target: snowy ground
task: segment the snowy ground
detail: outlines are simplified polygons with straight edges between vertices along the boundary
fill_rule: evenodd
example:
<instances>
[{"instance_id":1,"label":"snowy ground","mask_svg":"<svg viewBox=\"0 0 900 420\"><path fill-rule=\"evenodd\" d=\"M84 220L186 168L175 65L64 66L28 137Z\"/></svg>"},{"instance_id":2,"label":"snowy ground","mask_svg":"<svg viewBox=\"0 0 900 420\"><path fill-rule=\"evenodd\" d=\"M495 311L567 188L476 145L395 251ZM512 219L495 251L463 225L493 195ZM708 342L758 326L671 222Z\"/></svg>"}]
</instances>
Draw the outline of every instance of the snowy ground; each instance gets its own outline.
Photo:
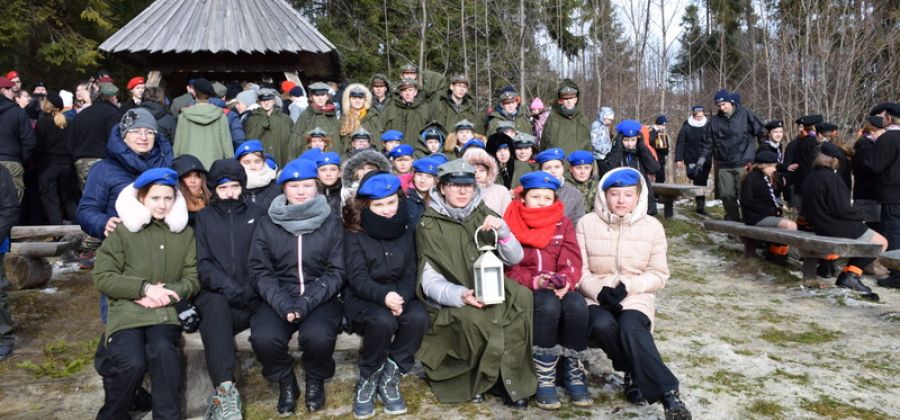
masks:
<instances>
[{"instance_id":1,"label":"snowy ground","mask_svg":"<svg viewBox=\"0 0 900 420\"><path fill-rule=\"evenodd\" d=\"M880 303L861 302L856 295L837 289L812 290L800 287L799 262L788 269L772 266L759 259L744 259L740 245L725 235L705 233L699 226L700 220L685 201L674 219L664 222L669 236L669 260L672 277L666 289L659 293L656 338L662 355L681 382L682 396L696 418L845 418L878 419L900 418L900 291L872 287L883 297ZM46 290L11 293L11 302L18 324L19 343L13 358L0 363L0 418L80 419L93 417L103 398L102 388L92 366L92 341L102 328L96 320L96 296L88 275L69 266L56 266L54 279ZM580 409L566 405L558 412L544 412L532 406L525 413L508 410L492 397L484 404L438 404L422 379L412 376L403 380L410 407L408 418L661 418L663 413L659 405L635 407L621 397L621 380L602 353L596 352L590 363L592 391L596 400L592 409ZM243 372L239 387L244 396L246 419L274 418L277 390L260 378L259 366L250 355L242 355ZM350 417L350 395L355 377L354 354L339 354L338 375L328 383L328 406L318 417ZM720 207L712 206L709 211L721 214ZM36 376L35 371L61 377Z\"/></svg>"}]
</instances>

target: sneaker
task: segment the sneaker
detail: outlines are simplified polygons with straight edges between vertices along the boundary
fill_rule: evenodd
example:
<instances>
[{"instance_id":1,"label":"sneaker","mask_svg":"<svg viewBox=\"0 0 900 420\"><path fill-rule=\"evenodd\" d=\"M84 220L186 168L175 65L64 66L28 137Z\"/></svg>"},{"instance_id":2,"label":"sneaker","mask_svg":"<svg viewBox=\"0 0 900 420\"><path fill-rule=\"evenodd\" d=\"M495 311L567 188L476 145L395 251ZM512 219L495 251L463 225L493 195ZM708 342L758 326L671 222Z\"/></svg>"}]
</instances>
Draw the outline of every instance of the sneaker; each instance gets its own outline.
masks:
<instances>
[{"instance_id":1,"label":"sneaker","mask_svg":"<svg viewBox=\"0 0 900 420\"><path fill-rule=\"evenodd\" d=\"M588 407L593 404L593 400L588 389L587 384L586 371L584 367L583 362L580 358L572 357L563 357L563 384L566 391L569 395L572 404L579 407Z\"/></svg>"},{"instance_id":2,"label":"sneaker","mask_svg":"<svg viewBox=\"0 0 900 420\"><path fill-rule=\"evenodd\" d=\"M239 392L233 383L222 383L216 390L217 392L215 396L218 402L218 412L219 416L215 419L222 420L242 420L242 403Z\"/></svg>"},{"instance_id":3,"label":"sneaker","mask_svg":"<svg viewBox=\"0 0 900 420\"><path fill-rule=\"evenodd\" d=\"M677 390L671 390L662 395L662 403L664 408L666 420L691 420L691 414L679 397Z\"/></svg>"},{"instance_id":4,"label":"sneaker","mask_svg":"<svg viewBox=\"0 0 900 420\"><path fill-rule=\"evenodd\" d=\"M95 257L95 251L84 251L79 254L78 259L79 265L81 269L88 270L93 269L94 265Z\"/></svg>"},{"instance_id":5,"label":"sneaker","mask_svg":"<svg viewBox=\"0 0 900 420\"><path fill-rule=\"evenodd\" d=\"M375 397L377 392L379 375L380 371L377 371L368 377L360 376L356 384L354 392L354 397L352 407L354 417L358 419L366 419L375 415Z\"/></svg>"},{"instance_id":6,"label":"sneaker","mask_svg":"<svg viewBox=\"0 0 900 420\"><path fill-rule=\"evenodd\" d=\"M407 412L407 406L403 397L400 392L400 382L402 375L397 364L389 357L380 370L381 374L378 385L378 397L384 405L384 413L391 415L403 414Z\"/></svg>"},{"instance_id":7,"label":"sneaker","mask_svg":"<svg viewBox=\"0 0 900 420\"><path fill-rule=\"evenodd\" d=\"M549 410L558 410L561 406L556 388L556 367L560 358L558 355L534 353L533 356L533 361L537 375L538 383L538 387L534 398L537 406L542 409Z\"/></svg>"},{"instance_id":8,"label":"sneaker","mask_svg":"<svg viewBox=\"0 0 900 420\"><path fill-rule=\"evenodd\" d=\"M890 277L879 279L877 281L878 286L888 288L892 288L896 289L900 288L900 276L896 277Z\"/></svg>"},{"instance_id":9,"label":"sneaker","mask_svg":"<svg viewBox=\"0 0 900 420\"><path fill-rule=\"evenodd\" d=\"M858 292L863 299L874 301L879 301L880 297L868 287L864 285L858 275L849 271L840 273L836 282L836 286L853 290Z\"/></svg>"},{"instance_id":10,"label":"sneaker","mask_svg":"<svg viewBox=\"0 0 900 420\"><path fill-rule=\"evenodd\" d=\"M630 373L626 372L624 375L624 391L626 399L631 403L635 405L644 405L648 404L648 402L641 392L639 388L634 383Z\"/></svg>"}]
</instances>

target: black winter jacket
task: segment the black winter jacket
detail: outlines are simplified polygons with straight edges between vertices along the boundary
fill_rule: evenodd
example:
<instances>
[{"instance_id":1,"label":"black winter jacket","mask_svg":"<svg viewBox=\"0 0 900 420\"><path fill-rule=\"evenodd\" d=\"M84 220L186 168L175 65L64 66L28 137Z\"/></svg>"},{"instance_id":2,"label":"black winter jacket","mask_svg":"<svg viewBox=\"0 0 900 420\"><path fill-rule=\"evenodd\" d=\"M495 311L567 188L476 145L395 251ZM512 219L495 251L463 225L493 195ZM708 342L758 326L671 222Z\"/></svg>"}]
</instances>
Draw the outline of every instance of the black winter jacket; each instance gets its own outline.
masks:
<instances>
[{"instance_id":1,"label":"black winter jacket","mask_svg":"<svg viewBox=\"0 0 900 420\"><path fill-rule=\"evenodd\" d=\"M243 308L254 310L261 301L254 288L249 274L248 261L253 235L256 227L266 216L266 209L254 204L248 204L241 200L220 200L214 197L209 205L197 213L194 228L197 245L198 273L201 284L206 289L225 296L232 307Z\"/></svg>"},{"instance_id":2,"label":"black winter jacket","mask_svg":"<svg viewBox=\"0 0 900 420\"><path fill-rule=\"evenodd\" d=\"M330 187L326 187L320 184L319 185L319 194L325 196L328 203L331 208L333 214L340 215L342 214L341 203L341 197L342 183L339 179L335 184Z\"/></svg>"},{"instance_id":3,"label":"black winter jacket","mask_svg":"<svg viewBox=\"0 0 900 420\"><path fill-rule=\"evenodd\" d=\"M331 214L316 231L301 236L303 287L298 276L298 237L292 234L273 222L269 217L264 217L254 233L250 253L249 265L250 275L261 298L284 319L288 313L299 312L301 321L317 307L338 295L344 284L345 273L344 256L344 233L342 223L337 215Z\"/></svg>"},{"instance_id":4,"label":"black winter jacket","mask_svg":"<svg viewBox=\"0 0 900 420\"><path fill-rule=\"evenodd\" d=\"M410 223L405 233L393 240L382 240L374 238L363 232L347 232L344 241L344 254L347 276L347 286L343 294L345 315L352 322L358 313L371 303L384 307L385 296L392 291L398 293L407 304L416 298L417 270L417 258L414 237L414 224Z\"/></svg>"},{"instance_id":5,"label":"black winter jacket","mask_svg":"<svg viewBox=\"0 0 900 420\"><path fill-rule=\"evenodd\" d=\"M870 169L879 176L877 186L878 197L882 204L900 204L900 127L896 126L891 126L888 130L881 135L875 145L874 153L871 156L871 160Z\"/></svg>"},{"instance_id":6,"label":"black winter jacket","mask_svg":"<svg viewBox=\"0 0 900 420\"><path fill-rule=\"evenodd\" d=\"M813 225L814 232L818 235L857 239L868 229L863 222L864 218L851 206L849 189L840 176L829 168L816 167L809 175L804 184L802 200L801 215Z\"/></svg>"},{"instance_id":7,"label":"black winter jacket","mask_svg":"<svg viewBox=\"0 0 900 420\"><path fill-rule=\"evenodd\" d=\"M851 162L851 166L854 179L853 190L853 200L864 199L874 200L877 199L877 185L878 177L865 162L871 162L873 151L874 153L875 142L870 138L866 136L861 136L856 142L854 146L854 156Z\"/></svg>"},{"instance_id":8,"label":"black winter jacket","mask_svg":"<svg viewBox=\"0 0 900 420\"><path fill-rule=\"evenodd\" d=\"M4 166L0 165L0 242L4 241L10 234L12 227L17 224L19 217L19 205L16 192L16 188L10 173Z\"/></svg>"},{"instance_id":9,"label":"black winter jacket","mask_svg":"<svg viewBox=\"0 0 900 420\"><path fill-rule=\"evenodd\" d=\"M66 164L72 164L73 161L70 146L68 140L69 124L64 128L59 128L55 124L52 116L44 116L38 120L35 127L40 161L41 165L47 165L51 163Z\"/></svg>"},{"instance_id":10,"label":"black winter jacket","mask_svg":"<svg viewBox=\"0 0 900 420\"><path fill-rule=\"evenodd\" d=\"M261 187L250 189L245 189L242 196L247 203L255 204L264 208L268 209L274 198L281 194L282 190L278 184L273 181L268 185Z\"/></svg>"},{"instance_id":11,"label":"black winter jacket","mask_svg":"<svg viewBox=\"0 0 900 420\"><path fill-rule=\"evenodd\" d=\"M750 225L755 225L760 221L766 217L773 216L779 217L783 214L781 208L775 200L775 192L761 170L751 170L747 175L742 182L740 199L741 211L745 224Z\"/></svg>"},{"instance_id":12,"label":"black winter jacket","mask_svg":"<svg viewBox=\"0 0 900 420\"><path fill-rule=\"evenodd\" d=\"M793 140L786 148L784 163L787 165L798 164L797 169L791 173L790 182L794 189L794 193L802 196L802 193L805 180L812 170L812 164L816 157L819 151L817 139L814 134Z\"/></svg>"},{"instance_id":13,"label":"black winter jacket","mask_svg":"<svg viewBox=\"0 0 900 420\"><path fill-rule=\"evenodd\" d=\"M702 156L708 160L714 156L720 168L736 168L741 167L753 161L756 152L757 138L763 135L764 127L759 118L751 111L739 105L735 105L731 116L726 116L720 112L711 117L705 128L703 139L703 149Z\"/></svg>"},{"instance_id":14,"label":"black winter jacket","mask_svg":"<svg viewBox=\"0 0 900 420\"><path fill-rule=\"evenodd\" d=\"M174 140L176 132L177 121L174 116L170 113L162 106L156 103L147 101L144 101L137 107L145 109L150 112L152 116L156 119L158 127L158 131L168 139Z\"/></svg>"},{"instance_id":15,"label":"black winter jacket","mask_svg":"<svg viewBox=\"0 0 900 420\"><path fill-rule=\"evenodd\" d=\"M645 177L649 174L653 174L660 169L659 163L653 156L650 150L642 140L638 139L636 151L632 152L627 152L622 143L622 137L620 133L614 140L612 148L603 162L600 176L613 169L620 167L630 167L635 169L642 173Z\"/></svg>"},{"instance_id":16,"label":"black winter jacket","mask_svg":"<svg viewBox=\"0 0 900 420\"><path fill-rule=\"evenodd\" d=\"M675 161L683 161L685 165L697 162L703 151L703 139L705 128L709 123L701 127L697 127L691 126L686 120L678 133L675 148Z\"/></svg>"},{"instance_id":17,"label":"black winter jacket","mask_svg":"<svg viewBox=\"0 0 900 420\"><path fill-rule=\"evenodd\" d=\"M14 102L4 96L0 95L0 161L13 161L21 164L28 160L35 151L37 144L36 137L30 120L25 111ZM105 138L102 148L105 149Z\"/></svg>"},{"instance_id":18,"label":"black winter jacket","mask_svg":"<svg viewBox=\"0 0 900 420\"><path fill-rule=\"evenodd\" d=\"M98 101L77 114L73 121L69 132L70 142L74 160L85 158L107 158L107 145L112 130L121 120L122 112L114 105L107 101Z\"/></svg>"}]
</instances>

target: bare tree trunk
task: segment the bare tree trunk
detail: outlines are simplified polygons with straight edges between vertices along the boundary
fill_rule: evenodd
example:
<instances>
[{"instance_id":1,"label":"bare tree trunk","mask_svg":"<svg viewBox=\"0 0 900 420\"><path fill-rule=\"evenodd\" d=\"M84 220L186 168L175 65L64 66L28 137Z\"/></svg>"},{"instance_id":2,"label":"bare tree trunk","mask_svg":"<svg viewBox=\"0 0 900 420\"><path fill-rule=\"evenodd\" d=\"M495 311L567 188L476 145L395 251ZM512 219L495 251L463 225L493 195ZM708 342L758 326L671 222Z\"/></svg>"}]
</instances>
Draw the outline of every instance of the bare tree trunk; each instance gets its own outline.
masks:
<instances>
[{"instance_id":1,"label":"bare tree trunk","mask_svg":"<svg viewBox=\"0 0 900 420\"><path fill-rule=\"evenodd\" d=\"M484 16L485 30L486 65L487 71L487 90L488 94L487 99L487 106L489 109L492 105L493 93L492 85L491 58L490 35L489 16L487 2L489 0L485 0Z\"/></svg>"},{"instance_id":2,"label":"bare tree trunk","mask_svg":"<svg viewBox=\"0 0 900 420\"><path fill-rule=\"evenodd\" d=\"M391 79L391 75L392 63L391 65L390 34L388 24L388 15L387 0L384 0L383 3L384 22L385 36L386 52L387 62L387 75L388 79Z\"/></svg>"},{"instance_id":3,"label":"bare tree trunk","mask_svg":"<svg viewBox=\"0 0 900 420\"><path fill-rule=\"evenodd\" d=\"M524 14L525 0L519 0L519 28L520 26L519 37L520 44L519 47L519 87L518 91L520 95L525 95L525 16Z\"/></svg>"},{"instance_id":4,"label":"bare tree trunk","mask_svg":"<svg viewBox=\"0 0 900 420\"><path fill-rule=\"evenodd\" d=\"M462 42L462 49L464 65L464 69L463 73L468 79L469 72L468 74L469 67L468 56L466 44L466 30L465 7L465 0L460 0L460 23Z\"/></svg>"},{"instance_id":5,"label":"bare tree trunk","mask_svg":"<svg viewBox=\"0 0 900 420\"><path fill-rule=\"evenodd\" d=\"M419 76L423 74L424 67L425 45L425 39L427 24L427 4L426 0L421 0L420 4L422 8L422 21L420 34L418 72Z\"/></svg>"}]
</instances>

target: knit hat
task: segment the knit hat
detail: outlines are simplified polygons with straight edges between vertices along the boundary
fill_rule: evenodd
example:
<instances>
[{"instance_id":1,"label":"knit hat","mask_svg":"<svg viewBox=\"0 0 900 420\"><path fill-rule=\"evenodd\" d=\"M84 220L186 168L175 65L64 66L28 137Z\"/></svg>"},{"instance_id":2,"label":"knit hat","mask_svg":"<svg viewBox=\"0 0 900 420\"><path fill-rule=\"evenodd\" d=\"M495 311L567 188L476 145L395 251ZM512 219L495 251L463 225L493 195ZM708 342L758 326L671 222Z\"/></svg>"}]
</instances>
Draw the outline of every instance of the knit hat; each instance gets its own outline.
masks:
<instances>
[{"instance_id":1,"label":"knit hat","mask_svg":"<svg viewBox=\"0 0 900 420\"><path fill-rule=\"evenodd\" d=\"M227 87L223 84L217 81L212 83L213 89L215 93L214 97L218 98L222 98L226 96L227 92Z\"/></svg>"},{"instance_id":2,"label":"knit hat","mask_svg":"<svg viewBox=\"0 0 900 420\"><path fill-rule=\"evenodd\" d=\"M731 94L727 89L721 89L715 93L714 97L714 101L717 105L722 102L734 102Z\"/></svg>"},{"instance_id":3,"label":"knit hat","mask_svg":"<svg viewBox=\"0 0 900 420\"><path fill-rule=\"evenodd\" d=\"M286 93L290 91L295 87L298 86L293 81L287 80L283 80L280 85L281 91L282 93Z\"/></svg>"},{"instance_id":4,"label":"knit hat","mask_svg":"<svg viewBox=\"0 0 900 420\"><path fill-rule=\"evenodd\" d=\"M545 108L544 104L541 99L541 98L537 97L535 98L534 98L529 107L529 109L533 110L537 110Z\"/></svg>"},{"instance_id":5,"label":"knit hat","mask_svg":"<svg viewBox=\"0 0 900 420\"><path fill-rule=\"evenodd\" d=\"M158 131L158 126L156 120L149 111L143 108L132 108L124 113L119 124L120 134L123 138L126 132L130 130L142 128Z\"/></svg>"},{"instance_id":6,"label":"knit hat","mask_svg":"<svg viewBox=\"0 0 900 420\"><path fill-rule=\"evenodd\" d=\"M249 106L257 103L258 99L258 95L256 91L252 90L244 90L236 95L236 100L247 106Z\"/></svg>"},{"instance_id":7,"label":"knit hat","mask_svg":"<svg viewBox=\"0 0 900 420\"><path fill-rule=\"evenodd\" d=\"M667 116L663 115L661 115L656 118L655 123L657 125L666 125L668 121Z\"/></svg>"},{"instance_id":8,"label":"knit hat","mask_svg":"<svg viewBox=\"0 0 900 420\"><path fill-rule=\"evenodd\" d=\"M302 88L300 86L296 86L292 88L291 88L289 92L289 95L293 97L300 97L304 96L304 92Z\"/></svg>"}]
</instances>

